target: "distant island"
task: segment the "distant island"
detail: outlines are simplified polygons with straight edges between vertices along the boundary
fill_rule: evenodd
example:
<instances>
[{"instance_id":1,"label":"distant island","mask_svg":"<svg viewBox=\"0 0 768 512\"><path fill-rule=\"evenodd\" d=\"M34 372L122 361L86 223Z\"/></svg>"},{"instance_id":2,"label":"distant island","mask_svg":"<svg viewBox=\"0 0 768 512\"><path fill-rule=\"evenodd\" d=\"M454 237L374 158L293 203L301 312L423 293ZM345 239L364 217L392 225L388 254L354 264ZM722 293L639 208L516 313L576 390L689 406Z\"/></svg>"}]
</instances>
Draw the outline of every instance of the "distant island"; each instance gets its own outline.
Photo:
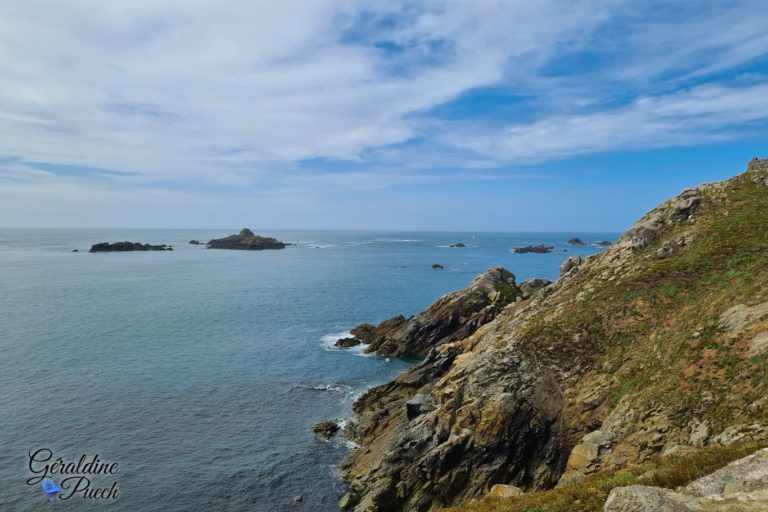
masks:
<instances>
[{"instance_id":1,"label":"distant island","mask_svg":"<svg viewBox=\"0 0 768 512\"><path fill-rule=\"evenodd\" d=\"M141 251L171 251L173 250L172 246L164 245L166 244L158 245L144 244L136 242L121 241L123 242L110 243L106 242L93 244L89 251L90 253L105 252L118 252Z\"/></svg>"},{"instance_id":2,"label":"distant island","mask_svg":"<svg viewBox=\"0 0 768 512\"><path fill-rule=\"evenodd\" d=\"M244 228L238 234L219 239L212 239L207 244L208 249L256 250L283 249L289 245L274 238L258 236L254 234L249 228Z\"/></svg>"},{"instance_id":3,"label":"distant island","mask_svg":"<svg viewBox=\"0 0 768 512\"><path fill-rule=\"evenodd\" d=\"M553 246L537 245L528 245L530 246L512 248L514 253L548 253L552 252L554 248Z\"/></svg>"},{"instance_id":4,"label":"distant island","mask_svg":"<svg viewBox=\"0 0 768 512\"><path fill-rule=\"evenodd\" d=\"M571 245L576 245L580 246L587 245L586 243L579 238L578 237L574 237L574 238L569 239L567 243Z\"/></svg>"}]
</instances>

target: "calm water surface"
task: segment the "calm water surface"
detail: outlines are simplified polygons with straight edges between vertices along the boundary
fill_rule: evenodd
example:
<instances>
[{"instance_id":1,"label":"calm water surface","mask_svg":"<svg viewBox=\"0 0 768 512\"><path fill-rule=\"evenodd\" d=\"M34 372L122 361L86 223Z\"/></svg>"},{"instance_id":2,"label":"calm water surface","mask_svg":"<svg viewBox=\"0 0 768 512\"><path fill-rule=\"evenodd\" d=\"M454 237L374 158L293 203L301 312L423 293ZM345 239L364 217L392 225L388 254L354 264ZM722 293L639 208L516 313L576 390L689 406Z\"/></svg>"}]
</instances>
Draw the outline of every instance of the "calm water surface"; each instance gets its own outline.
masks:
<instances>
[{"instance_id":1,"label":"calm water surface","mask_svg":"<svg viewBox=\"0 0 768 512\"><path fill-rule=\"evenodd\" d=\"M361 321L377 322L397 314L414 314L448 291L461 288L490 266L503 265L522 279L533 277L557 278L559 264L570 254L590 254L599 250L596 246L570 247L565 241L576 234L586 241L615 240L616 234L337 232L261 232L297 244L284 250L256 252L209 250L186 242L224 236L239 230L0 230L0 482L0 510L37 511L46 505L40 487L26 485L29 449L48 448L68 462L89 454L120 465L115 477L93 476L93 486L107 486L118 480L119 499L99 503L76 498L53 505L61 510L165 511L334 511L345 486L335 478L335 466L349 449L340 436L328 443L315 439L309 427L318 420L350 418L353 399L370 386L385 382L407 367L407 362L333 349L332 342ZM173 244L174 252L87 253L92 243L121 240ZM556 245L553 254L512 254L511 247L542 243ZM467 249L450 249L449 244L462 241ZM445 265L443 272L430 269L433 262ZM292 500L299 493L305 497L300 504Z\"/></svg>"}]
</instances>

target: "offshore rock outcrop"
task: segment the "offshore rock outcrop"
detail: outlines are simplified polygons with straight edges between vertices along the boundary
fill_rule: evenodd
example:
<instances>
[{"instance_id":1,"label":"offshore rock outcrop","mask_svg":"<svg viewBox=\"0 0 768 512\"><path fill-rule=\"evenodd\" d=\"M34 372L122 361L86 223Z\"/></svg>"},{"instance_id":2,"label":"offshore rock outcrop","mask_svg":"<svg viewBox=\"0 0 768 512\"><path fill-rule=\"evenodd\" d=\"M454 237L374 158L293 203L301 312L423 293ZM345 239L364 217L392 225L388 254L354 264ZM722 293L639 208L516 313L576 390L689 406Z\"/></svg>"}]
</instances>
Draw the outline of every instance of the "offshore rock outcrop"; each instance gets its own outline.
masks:
<instances>
[{"instance_id":1,"label":"offshore rock outcrop","mask_svg":"<svg viewBox=\"0 0 768 512\"><path fill-rule=\"evenodd\" d=\"M123 241L123 242L110 243L106 242L93 244L89 251L90 253L103 252L119 252L142 251L173 251L172 247L164 244L162 245L153 245L134 242Z\"/></svg>"},{"instance_id":2,"label":"offshore rock outcrop","mask_svg":"<svg viewBox=\"0 0 768 512\"><path fill-rule=\"evenodd\" d=\"M431 348L455 340L464 339L475 331L482 325L494 319L499 312L508 304L523 294L516 284L514 274L501 267L495 267L477 277L466 289L453 292L444 296L420 313L409 318L398 316L385 321L376 326L369 324L362 324L351 331L352 335L364 343L368 344L367 351L389 356L408 357L415 356L424 357Z\"/></svg>"},{"instance_id":3,"label":"offshore rock outcrop","mask_svg":"<svg viewBox=\"0 0 768 512\"><path fill-rule=\"evenodd\" d=\"M528 490L547 488L598 471L639 463L655 455L737 438L761 436L768 432L768 354L763 350L768 317L762 313L768 290L768 169L754 162L750 171L722 183L706 184L686 191L653 209L605 251L588 257L551 284L531 294L529 300L511 300L492 320L466 335L455 333L438 343L426 342L415 329L404 353L426 353L423 361L391 382L367 391L353 407L357 419L345 432L359 447L340 466L341 475L351 485L342 507L357 512L412 511L426 512L483 496L497 483ZM401 317L390 320L384 331L398 332L409 321Z\"/></svg>"},{"instance_id":4,"label":"offshore rock outcrop","mask_svg":"<svg viewBox=\"0 0 768 512\"><path fill-rule=\"evenodd\" d=\"M238 234L219 239L211 239L206 246L210 249L256 250L277 249L284 249L286 244L273 238L256 235L249 229L246 228L241 230Z\"/></svg>"}]
</instances>

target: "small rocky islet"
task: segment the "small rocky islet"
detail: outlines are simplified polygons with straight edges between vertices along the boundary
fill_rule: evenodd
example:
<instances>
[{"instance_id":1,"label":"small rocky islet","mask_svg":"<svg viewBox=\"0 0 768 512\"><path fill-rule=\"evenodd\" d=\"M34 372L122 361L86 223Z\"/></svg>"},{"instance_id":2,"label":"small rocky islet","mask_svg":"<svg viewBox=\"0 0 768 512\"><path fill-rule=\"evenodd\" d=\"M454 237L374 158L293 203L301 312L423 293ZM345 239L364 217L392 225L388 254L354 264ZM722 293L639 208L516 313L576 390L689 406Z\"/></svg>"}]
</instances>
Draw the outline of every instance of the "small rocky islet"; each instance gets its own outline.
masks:
<instances>
[{"instance_id":1,"label":"small rocky islet","mask_svg":"<svg viewBox=\"0 0 768 512\"><path fill-rule=\"evenodd\" d=\"M108 252L120 252L143 251L172 251L173 247L165 244L159 245L144 244L136 242L123 241L114 243L105 242L94 244L90 247L89 253Z\"/></svg>"},{"instance_id":2,"label":"small rocky islet","mask_svg":"<svg viewBox=\"0 0 768 512\"><path fill-rule=\"evenodd\" d=\"M244 228L238 234L234 234L223 238L210 240L206 245L208 249L252 250L272 250L283 249L290 245L273 238L256 235L248 228Z\"/></svg>"},{"instance_id":3,"label":"small rocky islet","mask_svg":"<svg viewBox=\"0 0 768 512\"><path fill-rule=\"evenodd\" d=\"M515 253L521 254L528 253L550 253L554 250L554 246L546 246L542 244L538 245L531 245L520 247L516 247L511 250Z\"/></svg>"}]
</instances>

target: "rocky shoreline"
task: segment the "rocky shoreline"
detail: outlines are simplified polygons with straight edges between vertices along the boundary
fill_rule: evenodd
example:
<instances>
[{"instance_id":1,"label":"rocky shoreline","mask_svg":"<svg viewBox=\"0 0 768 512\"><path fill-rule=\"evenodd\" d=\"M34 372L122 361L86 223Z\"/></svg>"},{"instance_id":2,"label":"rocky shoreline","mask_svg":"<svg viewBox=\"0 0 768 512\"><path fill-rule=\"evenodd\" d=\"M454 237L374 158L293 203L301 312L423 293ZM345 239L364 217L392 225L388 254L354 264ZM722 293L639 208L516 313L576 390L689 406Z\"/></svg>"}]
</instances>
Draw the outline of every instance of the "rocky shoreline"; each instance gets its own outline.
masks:
<instances>
[{"instance_id":1,"label":"rocky shoreline","mask_svg":"<svg viewBox=\"0 0 768 512\"><path fill-rule=\"evenodd\" d=\"M750 162L750 171L729 180L687 190L648 213L603 252L583 259L575 255L564 262L559 281L530 280L518 285L513 275L502 268L492 269L467 289L449 294L413 318L395 317L376 326L364 324L352 331L355 339L368 344L367 350L389 356L416 356L424 359L389 383L370 389L354 404L355 421L348 424L344 434L358 446L340 466L340 476L350 484L341 508L357 512L412 511L427 512L486 496L491 489L506 491L546 489L580 480L601 471L634 465L659 455L701 446L764 438L767 434L768 354L768 279L754 278L735 288L731 280L743 275L763 277L768 261L763 249L768 242L760 223L768 220L768 168Z\"/></svg>"}]
</instances>

